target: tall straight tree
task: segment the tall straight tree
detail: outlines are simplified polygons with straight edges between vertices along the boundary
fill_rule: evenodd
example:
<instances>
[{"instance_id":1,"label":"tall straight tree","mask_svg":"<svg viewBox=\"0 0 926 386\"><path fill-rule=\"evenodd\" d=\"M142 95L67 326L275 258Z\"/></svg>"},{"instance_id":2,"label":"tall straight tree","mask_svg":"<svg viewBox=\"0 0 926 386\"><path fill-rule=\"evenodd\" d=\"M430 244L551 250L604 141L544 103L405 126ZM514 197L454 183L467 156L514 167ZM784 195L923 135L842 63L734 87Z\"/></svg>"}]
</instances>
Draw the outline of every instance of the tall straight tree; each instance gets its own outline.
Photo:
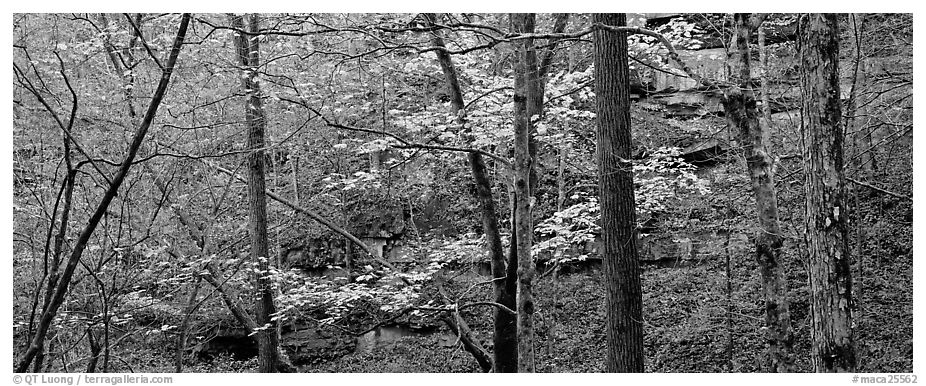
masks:
<instances>
[{"instance_id":1,"label":"tall straight tree","mask_svg":"<svg viewBox=\"0 0 926 386\"><path fill-rule=\"evenodd\" d=\"M848 218L843 165L844 127L841 123L840 89L838 73L839 45L837 16L833 14L804 14L799 17L799 33L800 77L802 89L803 170L804 174L806 237L810 264L809 275L812 317L812 362L816 372L850 372L855 370L856 361L852 332L852 299L848 239Z\"/></svg>"},{"instance_id":2,"label":"tall straight tree","mask_svg":"<svg viewBox=\"0 0 926 386\"><path fill-rule=\"evenodd\" d=\"M636 245L635 210L631 152L630 87L626 32L615 32L599 29L595 33L594 57L597 118L597 151L599 174L599 188L606 295L605 299L607 352L606 370L610 372L640 372L644 371L641 273ZM594 14L593 22L614 26L626 26L626 14Z\"/></svg>"},{"instance_id":3,"label":"tall straight tree","mask_svg":"<svg viewBox=\"0 0 926 386\"><path fill-rule=\"evenodd\" d=\"M278 369L281 355L275 320L271 317L276 311L273 296L273 286L268 274L270 267L269 246L267 230L266 195L264 165L265 156L264 152L265 140L266 119L261 99L261 91L257 76L260 61L259 46L259 28L260 20L258 14L249 14L246 27L242 15L230 15L232 27L248 33L236 32L234 38L237 56L243 70L242 85L247 96L245 104L245 117L248 130L248 195L250 254L251 258L258 266L257 288L259 299L258 313L256 322L260 328L257 334L259 371L266 373L274 372Z\"/></svg>"},{"instance_id":4,"label":"tall straight tree","mask_svg":"<svg viewBox=\"0 0 926 386\"><path fill-rule=\"evenodd\" d=\"M791 354L793 340L787 296L787 284L782 265L782 248L784 240L780 228L772 157L768 149L768 132L759 122L759 112L751 79L750 47L749 43L753 29L759 26L748 14L734 14L735 46L729 57L731 81L736 85L725 90L723 104L730 129L738 134L747 164L748 172L755 197L759 229L756 238L756 257L759 265L765 303L765 324L768 347L767 369L772 372L794 372L794 364Z\"/></svg>"},{"instance_id":5,"label":"tall straight tree","mask_svg":"<svg viewBox=\"0 0 926 386\"><path fill-rule=\"evenodd\" d=\"M514 106L514 200L513 241L516 245L518 262L517 303L518 363L519 372L535 372L533 339L534 335L533 322L534 305L533 292L534 267L531 252L533 229L531 215L530 177L532 160L530 155L531 115L530 101L534 100L535 87L538 77L536 52L533 46L533 39L523 39L516 42ZM528 13L510 15L512 33L534 33L536 15Z\"/></svg>"}]
</instances>

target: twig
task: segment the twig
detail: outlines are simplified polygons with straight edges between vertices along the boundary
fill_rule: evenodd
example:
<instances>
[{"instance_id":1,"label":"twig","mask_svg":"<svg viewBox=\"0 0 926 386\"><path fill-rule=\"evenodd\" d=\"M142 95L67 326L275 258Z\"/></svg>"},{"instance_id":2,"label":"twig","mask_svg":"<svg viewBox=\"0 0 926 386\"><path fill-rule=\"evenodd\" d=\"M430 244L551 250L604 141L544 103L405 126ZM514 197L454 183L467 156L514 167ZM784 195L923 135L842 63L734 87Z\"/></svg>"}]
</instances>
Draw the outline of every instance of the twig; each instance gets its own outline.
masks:
<instances>
[{"instance_id":1,"label":"twig","mask_svg":"<svg viewBox=\"0 0 926 386\"><path fill-rule=\"evenodd\" d=\"M846 177L846 180L855 184L869 188L889 195L895 197L907 200L912 202L914 198L907 196L901 194L886 190L864 182L848 177Z\"/></svg>"},{"instance_id":2,"label":"twig","mask_svg":"<svg viewBox=\"0 0 926 386\"><path fill-rule=\"evenodd\" d=\"M510 169L513 167L510 161L500 156L480 149L473 148L438 145L434 145L412 142L398 135L383 131L346 125L331 121L317 110L309 105L304 101L291 99L284 97L280 97L281 100L300 105L313 112L324 121L326 126L352 131L383 135L396 140L400 143L391 146L402 149L424 149L448 151L472 153L477 153L493 159Z\"/></svg>"},{"instance_id":3,"label":"twig","mask_svg":"<svg viewBox=\"0 0 926 386\"><path fill-rule=\"evenodd\" d=\"M464 309L479 306L492 306L497 308L509 314L513 315L517 315L517 313L506 306L496 302L482 301L478 301L480 302L475 302L467 303L463 305L457 307L457 310L460 311Z\"/></svg>"}]
</instances>

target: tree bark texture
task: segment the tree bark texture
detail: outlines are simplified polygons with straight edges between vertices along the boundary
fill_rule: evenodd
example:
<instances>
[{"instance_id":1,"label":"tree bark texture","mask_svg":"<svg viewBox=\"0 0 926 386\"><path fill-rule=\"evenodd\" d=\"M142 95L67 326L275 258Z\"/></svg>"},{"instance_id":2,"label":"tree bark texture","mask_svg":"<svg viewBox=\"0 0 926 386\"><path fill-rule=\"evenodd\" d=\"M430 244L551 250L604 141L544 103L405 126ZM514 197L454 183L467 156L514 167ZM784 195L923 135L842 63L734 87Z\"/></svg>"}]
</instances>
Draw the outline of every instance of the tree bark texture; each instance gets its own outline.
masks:
<instances>
[{"instance_id":1,"label":"tree bark texture","mask_svg":"<svg viewBox=\"0 0 926 386\"><path fill-rule=\"evenodd\" d=\"M856 361L852 332L852 301L848 238L848 219L843 166L843 148L844 134L841 119L840 93L838 71L839 48L837 18L836 14L802 14L799 19L799 48L802 94L803 169L804 175L806 240L808 248L812 323L812 362L816 372L851 372L855 370Z\"/></svg>"},{"instance_id":2,"label":"tree bark texture","mask_svg":"<svg viewBox=\"0 0 926 386\"><path fill-rule=\"evenodd\" d=\"M603 245L603 259L606 293L605 297L607 353L606 372L640 372L644 371L641 274L636 244L634 191L631 158L631 130L629 88L629 73L626 33L599 30L595 32L594 55L596 106L597 110L598 138L597 156L599 165L599 188ZM626 14L594 14L594 22L617 26L625 26Z\"/></svg>"},{"instance_id":3,"label":"tree bark texture","mask_svg":"<svg viewBox=\"0 0 926 386\"><path fill-rule=\"evenodd\" d=\"M736 14L734 18L735 44L729 59L732 81L737 85L726 90L723 103L729 127L739 138L747 165L748 172L756 202L756 210L759 229L756 236L756 255L765 303L765 338L768 345L767 370L771 372L790 372L795 370L791 354L793 343L787 294L787 282L782 263L782 248L784 240L780 228L772 157L768 149L768 134L759 121L759 112L751 79L750 49L749 44L752 32L748 14Z\"/></svg>"},{"instance_id":4,"label":"tree bark texture","mask_svg":"<svg viewBox=\"0 0 926 386\"><path fill-rule=\"evenodd\" d=\"M266 125L266 120L261 99L260 85L257 79L257 69L259 65L259 15L250 13L247 18L247 31L255 35L236 34L235 41L238 58L245 72L243 78L243 88L246 93L245 116L248 132L248 194L250 253L252 261L256 263L258 268L257 287L259 303L256 321L260 329L257 334L258 348L258 366L260 372L268 373L276 371L279 358L279 343L276 331L276 322L271 318L276 311L273 296L273 285L269 276L270 264L269 244L267 230L266 193L264 166L265 155L263 150ZM243 17L235 15L231 17L232 25L241 30L246 29Z\"/></svg>"},{"instance_id":5,"label":"tree bark texture","mask_svg":"<svg viewBox=\"0 0 926 386\"><path fill-rule=\"evenodd\" d=\"M191 14L183 14L181 21L170 52L168 60L144 117L128 147L126 156L99 203L82 231L75 242L48 307L43 312L32 341L24 356L16 367L16 372L25 372L37 354L43 346L45 337L51 324L66 296L71 279L92 235L129 172L133 161L155 117L162 100L166 93L172 73L184 41Z\"/></svg>"},{"instance_id":6,"label":"tree bark texture","mask_svg":"<svg viewBox=\"0 0 926 386\"><path fill-rule=\"evenodd\" d=\"M518 372L535 372L533 315L534 311L533 288L534 266L531 254L532 238L532 230L530 180L532 159L530 154L531 108L530 103L535 97L537 78L537 59L532 39L524 39L516 43L514 108L514 161L515 221L514 226L518 261L517 284ZM535 25L535 14L510 14L513 33L533 33Z\"/></svg>"}]
</instances>

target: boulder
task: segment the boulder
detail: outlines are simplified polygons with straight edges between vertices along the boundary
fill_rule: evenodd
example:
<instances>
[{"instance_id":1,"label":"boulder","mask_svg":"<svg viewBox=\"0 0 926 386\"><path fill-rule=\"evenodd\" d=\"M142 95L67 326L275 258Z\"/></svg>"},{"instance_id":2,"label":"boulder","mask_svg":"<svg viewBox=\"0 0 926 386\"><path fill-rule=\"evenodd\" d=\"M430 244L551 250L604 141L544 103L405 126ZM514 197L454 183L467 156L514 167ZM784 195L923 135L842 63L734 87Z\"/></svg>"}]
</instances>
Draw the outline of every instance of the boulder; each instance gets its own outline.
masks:
<instances>
[{"instance_id":1,"label":"boulder","mask_svg":"<svg viewBox=\"0 0 926 386\"><path fill-rule=\"evenodd\" d=\"M219 327L214 330L211 337L206 338L193 348L193 352L198 356L205 359L210 359L220 355L231 355L234 360L246 360L256 357L258 353L258 348L256 340L253 336L249 336L245 330L237 328L223 328Z\"/></svg>"},{"instance_id":2,"label":"boulder","mask_svg":"<svg viewBox=\"0 0 926 386\"><path fill-rule=\"evenodd\" d=\"M681 158L687 162L697 166L712 166L723 160L726 153L726 150L718 140L714 139L710 139L706 141L696 143L685 148L681 152Z\"/></svg>"},{"instance_id":3,"label":"boulder","mask_svg":"<svg viewBox=\"0 0 926 386\"><path fill-rule=\"evenodd\" d=\"M670 88L659 93L652 95L652 100L664 106L664 117L683 118L681 119L699 117L708 114L720 115L723 111L720 95L714 92L708 92L695 89L676 92L674 88Z\"/></svg>"},{"instance_id":4,"label":"boulder","mask_svg":"<svg viewBox=\"0 0 926 386\"><path fill-rule=\"evenodd\" d=\"M299 268L305 270L315 270L324 269L331 266L344 264L347 251L347 241L342 237L331 234L327 234L322 236L300 240L295 240L281 247L281 261L284 267L293 268Z\"/></svg>"},{"instance_id":5,"label":"boulder","mask_svg":"<svg viewBox=\"0 0 926 386\"><path fill-rule=\"evenodd\" d=\"M335 359L353 352L356 346L356 340L348 334L336 334L323 330L312 328L305 328L286 332L281 335L281 344L295 365L305 365Z\"/></svg>"}]
</instances>

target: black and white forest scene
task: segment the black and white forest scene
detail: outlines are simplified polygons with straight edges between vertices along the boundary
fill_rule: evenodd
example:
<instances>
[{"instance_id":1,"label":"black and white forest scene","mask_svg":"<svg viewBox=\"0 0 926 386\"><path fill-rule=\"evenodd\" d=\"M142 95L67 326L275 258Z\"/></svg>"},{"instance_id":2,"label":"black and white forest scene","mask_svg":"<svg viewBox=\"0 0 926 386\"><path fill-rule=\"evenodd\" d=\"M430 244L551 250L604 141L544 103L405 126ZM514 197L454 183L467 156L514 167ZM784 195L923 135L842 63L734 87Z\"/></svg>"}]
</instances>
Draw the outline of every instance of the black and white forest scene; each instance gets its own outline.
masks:
<instances>
[{"instance_id":1,"label":"black and white forest scene","mask_svg":"<svg viewBox=\"0 0 926 386\"><path fill-rule=\"evenodd\" d=\"M844 373L847 383L914 383L913 13L252 13L16 13L12 14L11 246L12 374L14 382L121 373L103 382L138 383L135 373L360 373Z\"/></svg>"}]
</instances>

